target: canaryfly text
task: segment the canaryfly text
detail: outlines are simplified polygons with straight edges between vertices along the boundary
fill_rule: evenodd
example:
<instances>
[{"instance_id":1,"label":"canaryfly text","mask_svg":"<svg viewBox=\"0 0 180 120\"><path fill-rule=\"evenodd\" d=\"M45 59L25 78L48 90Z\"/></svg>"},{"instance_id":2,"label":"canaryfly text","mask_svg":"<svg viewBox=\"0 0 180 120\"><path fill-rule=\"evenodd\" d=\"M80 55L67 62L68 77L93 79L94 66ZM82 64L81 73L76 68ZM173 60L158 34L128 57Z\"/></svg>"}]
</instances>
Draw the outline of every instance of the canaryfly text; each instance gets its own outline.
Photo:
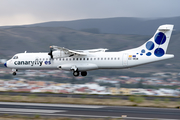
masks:
<instances>
[{"instance_id":1,"label":"canaryfly text","mask_svg":"<svg viewBox=\"0 0 180 120\"><path fill-rule=\"evenodd\" d=\"M44 61L14 61L14 65L25 65L36 66L34 65L42 66L43 62ZM49 61L45 61L44 64L49 65L52 63Z\"/></svg>"}]
</instances>

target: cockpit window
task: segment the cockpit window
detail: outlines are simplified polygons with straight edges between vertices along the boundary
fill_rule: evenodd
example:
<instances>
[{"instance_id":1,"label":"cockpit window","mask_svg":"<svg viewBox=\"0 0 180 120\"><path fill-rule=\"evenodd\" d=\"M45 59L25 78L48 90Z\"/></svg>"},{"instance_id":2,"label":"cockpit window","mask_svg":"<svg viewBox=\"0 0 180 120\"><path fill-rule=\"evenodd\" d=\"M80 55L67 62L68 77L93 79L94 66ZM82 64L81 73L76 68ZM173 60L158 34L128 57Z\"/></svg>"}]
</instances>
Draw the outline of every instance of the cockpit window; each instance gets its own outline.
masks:
<instances>
[{"instance_id":1,"label":"cockpit window","mask_svg":"<svg viewBox=\"0 0 180 120\"><path fill-rule=\"evenodd\" d=\"M13 59L18 59L18 56L14 56Z\"/></svg>"}]
</instances>

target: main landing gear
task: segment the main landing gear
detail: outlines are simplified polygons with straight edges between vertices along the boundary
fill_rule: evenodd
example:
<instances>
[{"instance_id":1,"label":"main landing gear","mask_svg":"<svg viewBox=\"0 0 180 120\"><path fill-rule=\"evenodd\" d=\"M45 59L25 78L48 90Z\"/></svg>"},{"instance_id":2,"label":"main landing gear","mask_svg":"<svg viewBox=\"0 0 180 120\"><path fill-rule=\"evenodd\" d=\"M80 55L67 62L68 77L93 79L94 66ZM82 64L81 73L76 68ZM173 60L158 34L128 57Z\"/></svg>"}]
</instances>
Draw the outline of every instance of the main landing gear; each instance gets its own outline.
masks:
<instances>
[{"instance_id":1,"label":"main landing gear","mask_svg":"<svg viewBox=\"0 0 180 120\"><path fill-rule=\"evenodd\" d=\"M73 74L75 77L79 76L79 71L77 67L76 66L72 66L71 69L73 72ZM86 71L82 71L81 74L81 76L86 76L87 74L87 72Z\"/></svg>"},{"instance_id":2,"label":"main landing gear","mask_svg":"<svg viewBox=\"0 0 180 120\"><path fill-rule=\"evenodd\" d=\"M88 72L85 71L81 72L81 74L82 76L86 76L88 74L86 73Z\"/></svg>"},{"instance_id":3,"label":"main landing gear","mask_svg":"<svg viewBox=\"0 0 180 120\"><path fill-rule=\"evenodd\" d=\"M73 74L75 77L79 76L79 71L74 71Z\"/></svg>"},{"instance_id":4,"label":"main landing gear","mask_svg":"<svg viewBox=\"0 0 180 120\"><path fill-rule=\"evenodd\" d=\"M79 76L79 71L73 71L73 74L75 77ZM86 76L87 74L86 70L85 72L84 70L82 73L81 71L81 76Z\"/></svg>"}]
</instances>

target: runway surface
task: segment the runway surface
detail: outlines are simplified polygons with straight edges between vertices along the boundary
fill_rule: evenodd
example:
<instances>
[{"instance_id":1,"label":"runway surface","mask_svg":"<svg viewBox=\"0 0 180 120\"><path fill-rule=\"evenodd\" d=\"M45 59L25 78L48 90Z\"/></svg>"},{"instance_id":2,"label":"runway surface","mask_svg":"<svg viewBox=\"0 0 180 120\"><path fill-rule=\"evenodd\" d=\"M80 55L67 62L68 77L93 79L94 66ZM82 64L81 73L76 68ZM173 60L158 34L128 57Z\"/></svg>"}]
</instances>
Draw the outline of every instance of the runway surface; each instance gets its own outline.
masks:
<instances>
[{"instance_id":1,"label":"runway surface","mask_svg":"<svg viewBox=\"0 0 180 120\"><path fill-rule=\"evenodd\" d=\"M51 104L31 103L27 103L7 102L0 102L0 114L12 114L31 115L50 116L55 116L55 117L59 116L68 117L82 117L101 118L110 118L108 117L115 118L121 118L135 120L180 120L180 109L176 109L156 108L136 107L111 106L103 106L89 105L85 105L65 104Z\"/></svg>"}]
</instances>

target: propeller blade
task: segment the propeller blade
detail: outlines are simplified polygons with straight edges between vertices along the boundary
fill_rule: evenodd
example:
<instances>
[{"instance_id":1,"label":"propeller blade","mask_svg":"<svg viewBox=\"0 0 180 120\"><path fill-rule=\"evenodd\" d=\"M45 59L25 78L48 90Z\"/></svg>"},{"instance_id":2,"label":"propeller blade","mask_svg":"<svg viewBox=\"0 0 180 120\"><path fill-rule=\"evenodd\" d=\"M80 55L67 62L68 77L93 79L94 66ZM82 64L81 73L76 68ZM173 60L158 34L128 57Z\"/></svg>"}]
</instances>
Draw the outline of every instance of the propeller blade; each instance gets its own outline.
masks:
<instances>
[{"instance_id":1,"label":"propeller blade","mask_svg":"<svg viewBox=\"0 0 180 120\"><path fill-rule=\"evenodd\" d=\"M50 52L47 54L50 55L51 59L53 59L53 53L52 55L53 49L50 45Z\"/></svg>"}]
</instances>

